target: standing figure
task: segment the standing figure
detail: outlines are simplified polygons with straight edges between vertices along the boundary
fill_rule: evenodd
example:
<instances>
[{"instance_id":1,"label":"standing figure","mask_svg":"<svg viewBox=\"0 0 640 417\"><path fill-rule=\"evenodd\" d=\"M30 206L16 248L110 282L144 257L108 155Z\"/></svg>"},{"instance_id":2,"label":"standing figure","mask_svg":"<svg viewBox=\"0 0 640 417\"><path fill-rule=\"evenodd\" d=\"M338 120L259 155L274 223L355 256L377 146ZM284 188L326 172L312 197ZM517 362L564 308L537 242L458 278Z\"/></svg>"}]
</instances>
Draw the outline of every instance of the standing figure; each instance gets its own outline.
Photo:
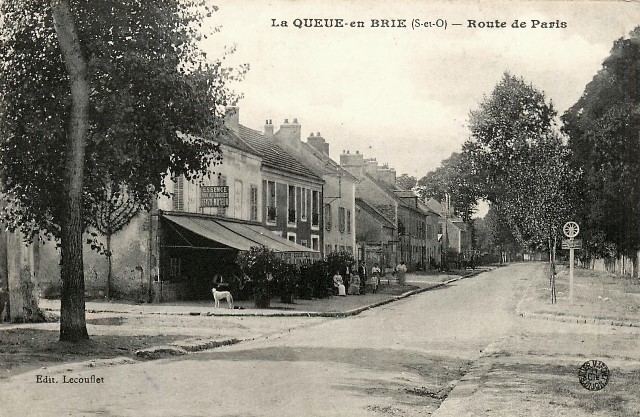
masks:
<instances>
[{"instance_id":1,"label":"standing figure","mask_svg":"<svg viewBox=\"0 0 640 417\"><path fill-rule=\"evenodd\" d=\"M371 271L371 280L372 292L376 294L379 284L380 284L381 270L378 265L378 263L375 263L374 266Z\"/></svg>"},{"instance_id":2,"label":"standing figure","mask_svg":"<svg viewBox=\"0 0 640 417\"><path fill-rule=\"evenodd\" d=\"M360 294L366 294L366 290L367 278L366 269L364 265L364 262L360 262L358 268L358 274L360 278Z\"/></svg>"},{"instance_id":3,"label":"standing figure","mask_svg":"<svg viewBox=\"0 0 640 417\"><path fill-rule=\"evenodd\" d=\"M401 262L396 268L397 276L397 280L399 285L405 285L405 280L406 280L405 276L407 271L407 266L406 268L405 262Z\"/></svg>"},{"instance_id":4,"label":"standing figure","mask_svg":"<svg viewBox=\"0 0 640 417\"><path fill-rule=\"evenodd\" d=\"M352 275L351 274L348 290L348 294L351 295L360 295L360 278L358 274L357 273Z\"/></svg>"}]
</instances>

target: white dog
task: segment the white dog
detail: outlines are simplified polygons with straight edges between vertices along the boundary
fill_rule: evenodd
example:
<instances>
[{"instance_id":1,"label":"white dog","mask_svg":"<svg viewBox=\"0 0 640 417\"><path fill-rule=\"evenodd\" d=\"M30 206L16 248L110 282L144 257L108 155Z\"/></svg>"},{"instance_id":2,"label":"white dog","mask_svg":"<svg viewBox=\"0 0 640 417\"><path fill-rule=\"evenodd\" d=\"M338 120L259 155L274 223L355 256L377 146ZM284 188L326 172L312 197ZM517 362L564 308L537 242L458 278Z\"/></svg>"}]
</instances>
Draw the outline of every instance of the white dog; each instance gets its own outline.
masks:
<instances>
[{"instance_id":1,"label":"white dog","mask_svg":"<svg viewBox=\"0 0 640 417\"><path fill-rule=\"evenodd\" d=\"M212 296L213 294L215 305L214 303L215 308L219 308L220 304L220 300L225 299L227 299L226 300L228 304L228 308L233 309L233 298L230 292L228 291L217 291L216 288L212 288Z\"/></svg>"}]
</instances>

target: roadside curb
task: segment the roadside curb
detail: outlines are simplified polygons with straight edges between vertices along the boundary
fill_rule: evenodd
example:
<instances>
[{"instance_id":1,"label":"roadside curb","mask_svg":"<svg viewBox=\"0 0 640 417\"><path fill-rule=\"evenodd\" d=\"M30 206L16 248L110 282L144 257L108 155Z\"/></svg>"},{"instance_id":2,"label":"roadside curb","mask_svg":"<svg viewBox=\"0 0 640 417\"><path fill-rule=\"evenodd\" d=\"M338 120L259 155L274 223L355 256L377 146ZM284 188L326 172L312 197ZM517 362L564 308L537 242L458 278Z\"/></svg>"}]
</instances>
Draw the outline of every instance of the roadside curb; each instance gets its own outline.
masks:
<instances>
[{"instance_id":1,"label":"roadside curb","mask_svg":"<svg viewBox=\"0 0 640 417\"><path fill-rule=\"evenodd\" d=\"M464 275L453 278L430 286L409 291L402 294L378 301L377 302L346 311L328 312L311 311L307 312L303 311L275 312L271 311L267 312L232 313L205 311L207 312L191 312L187 311L173 312L153 312L131 311L126 312L117 310L101 309L86 309L86 313L106 313L129 314L158 315L197 316L220 317L311 317L342 318L357 315L367 310L406 298L410 296L438 288L459 280L469 278L487 271L485 270L477 270ZM50 308L43 308L43 311L59 311L58 309Z\"/></svg>"},{"instance_id":2,"label":"roadside curb","mask_svg":"<svg viewBox=\"0 0 640 417\"><path fill-rule=\"evenodd\" d=\"M564 316L552 314L543 314L521 311L517 311L518 316L524 318L544 320L561 322L583 324L587 324L608 325L622 327L640 327L640 322L611 319L600 319L592 317L574 316Z\"/></svg>"},{"instance_id":3,"label":"roadside curb","mask_svg":"<svg viewBox=\"0 0 640 417\"><path fill-rule=\"evenodd\" d=\"M483 377L489 373L493 365L493 360L492 355L498 351L498 347L502 340L498 339L484 348L481 355L476 359L468 371L458 382L449 393L445 399L431 416L434 417L455 417L464 416L467 409L466 402L478 391Z\"/></svg>"},{"instance_id":4,"label":"roadside curb","mask_svg":"<svg viewBox=\"0 0 640 417\"><path fill-rule=\"evenodd\" d=\"M198 352L223 346L234 345L244 340L234 339L217 340L213 339L189 339L178 341L165 345L157 346L139 350L135 352L135 356L142 359L154 360L174 356L178 356ZM296 312L267 314L255 313L239 315L227 314L226 316L250 316L271 317L329 317L340 318L358 315L364 311L377 307L437 288L443 287L450 283L475 276L486 271L476 271L427 287L409 291L397 296L361 307L343 312ZM190 315L225 316L224 314L200 313L195 314L191 313L178 313L184 315L188 314Z\"/></svg>"},{"instance_id":5,"label":"roadside curb","mask_svg":"<svg viewBox=\"0 0 640 417\"><path fill-rule=\"evenodd\" d=\"M139 350L135 352L135 356L139 358L152 360L172 356L186 355L187 354L240 343L240 339L233 338L224 340L210 339L187 339L170 343L170 344L151 347Z\"/></svg>"},{"instance_id":6,"label":"roadside curb","mask_svg":"<svg viewBox=\"0 0 640 417\"><path fill-rule=\"evenodd\" d=\"M147 360L155 360L177 356L182 356L202 351L235 344L255 339L238 339L234 338L224 339L190 338L166 344L138 350L131 356L124 356L107 359L96 359L79 362L63 364L48 368L43 368L55 372L78 372L87 370L91 368L97 368L118 365L141 363ZM434 289L443 287L451 283L478 275L487 270L478 270L431 286L409 291L397 296L354 309L342 312L296 312L267 314L263 313L237 314L215 314L208 312L202 313L198 312L174 313L151 312L141 314L177 315L236 316L240 317L249 316L272 317L333 317L338 318L358 315L364 311ZM135 312L130 312L99 310L88 310L86 312L108 312L126 314L135 314ZM48 308L43 311L59 311L54 309Z\"/></svg>"}]
</instances>

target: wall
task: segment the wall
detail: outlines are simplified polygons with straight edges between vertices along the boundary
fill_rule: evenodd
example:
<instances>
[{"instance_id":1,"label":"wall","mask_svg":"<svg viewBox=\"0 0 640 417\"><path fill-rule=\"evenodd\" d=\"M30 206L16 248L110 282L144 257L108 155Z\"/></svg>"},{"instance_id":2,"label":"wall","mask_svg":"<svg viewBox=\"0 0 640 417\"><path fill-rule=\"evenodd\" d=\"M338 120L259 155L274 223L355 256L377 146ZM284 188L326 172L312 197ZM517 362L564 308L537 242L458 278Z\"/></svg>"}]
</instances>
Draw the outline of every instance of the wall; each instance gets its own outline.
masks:
<instances>
[{"instance_id":1,"label":"wall","mask_svg":"<svg viewBox=\"0 0 640 417\"><path fill-rule=\"evenodd\" d=\"M301 142L298 124L288 125L284 124L275 135L276 142L291 155L325 181L323 188L323 198L320 211L321 217L324 217L325 204L330 204L331 210L331 227L327 229L328 223L323 222L324 227L318 231L322 236L323 244L320 249L324 256L338 248L351 249L351 253L355 256L356 239L355 234L355 179L347 173L334 170L334 162L327 155L317 154L322 152L328 145L318 131L318 136L310 136L305 143ZM343 207L351 212L351 227L342 232L337 227L339 207Z\"/></svg>"},{"instance_id":2,"label":"wall","mask_svg":"<svg viewBox=\"0 0 640 417\"><path fill-rule=\"evenodd\" d=\"M373 265L377 262L382 269L387 267L392 268L396 266L396 256L394 243L389 243L394 240L395 229L385 227L374 217L364 210L356 208L357 239L357 244L359 251L358 256L361 261L364 256L365 266L369 274Z\"/></svg>"},{"instance_id":3,"label":"wall","mask_svg":"<svg viewBox=\"0 0 640 417\"><path fill-rule=\"evenodd\" d=\"M637 251L635 260L634 258L626 256L621 256L617 258L610 258L606 259L600 258L588 260L583 266L599 271L640 278L640 269L638 266L638 259L640 259L640 251Z\"/></svg>"},{"instance_id":4,"label":"wall","mask_svg":"<svg viewBox=\"0 0 640 417\"><path fill-rule=\"evenodd\" d=\"M360 198L380 212L395 224L397 224L398 216L398 202L371 180L367 177L363 177L360 182L356 186L356 196Z\"/></svg>"},{"instance_id":5,"label":"wall","mask_svg":"<svg viewBox=\"0 0 640 417\"><path fill-rule=\"evenodd\" d=\"M312 229L312 209L311 205L312 197L312 191L318 191L321 200L322 196L322 185L300 178L296 178L273 171L269 169L263 169L262 176L262 196L261 200L264 208L262 216L262 223L265 228L272 231L279 236L287 239L289 233L295 233L296 237L294 242L311 248L311 240L312 236L318 236L319 240L319 248L322 248L322 235L320 227ZM276 183L276 224L267 222L267 194L268 190L267 183L271 181ZM296 221L293 223L288 222L288 188L290 185L296 187L296 200L295 204L296 216ZM302 217L302 201L300 196L302 188L307 190L309 203L306 208L306 221ZM320 226L322 226L322 221L320 216Z\"/></svg>"},{"instance_id":6,"label":"wall","mask_svg":"<svg viewBox=\"0 0 640 417\"><path fill-rule=\"evenodd\" d=\"M236 149L226 145L220 145L224 156L221 164L211 165L209 169L212 174L210 178L204 178L202 184L198 182L184 182L184 206L183 211L188 212L215 215L222 214L227 217L250 220L250 193L251 185L258 187L258 213L257 220L262 219L262 206L260 197L262 193L261 168L261 158ZM223 213L216 207L200 208L201 185L210 186L219 185L218 174L224 175L229 189L229 205ZM172 197L163 196L159 200L158 205L160 209L168 211L174 210ZM168 192L173 194L176 188L175 182L166 178L165 183ZM236 199L236 193L239 193L240 199ZM240 180L240 184L235 182Z\"/></svg>"},{"instance_id":7,"label":"wall","mask_svg":"<svg viewBox=\"0 0 640 417\"><path fill-rule=\"evenodd\" d=\"M432 258L435 264L429 266L435 268L440 264L441 259L441 255L440 244L437 239L437 235L439 230L439 221L438 223L439 216L435 215L426 215L426 259L428 263Z\"/></svg>"},{"instance_id":8,"label":"wall","mask_svg":"<svg viewBox=\"0 0 640 417\"><path fill-rule=\"evenodd\" d=\"M148 269L149 261L149 214L145 212L135 217L126 227L112 236L112 293L113 297L147 301L149 293L149 273ZM53 241L39 244L39 271L36 285L40 296L48 298L53 297L59 297L61 288L60 273L60 252ZM83 248L85 284L85 295L90 298L101 298L105 296L108 270L108 262L106 256L102 255L91 249L86 242ZM98 242L106 243L105 237L99 237ZM86 235L85 240L90 237Z\"/></svg>"},{"instance_id":9,"label":"wall","mask_svg":"<svg viewBox=\"0 0 640 417\"><path fill-rule=\"evenodd\" d=\"M351 248L350 252L355 256L356 240L356 230L355 189L355 182L350 179L340 179L334 175L326 175L322 178L325 180L324 192L324 204L329 204L331 209L331 228L324 227L325 257L327 254L327 246L330 246L334 252L337 245L339 251L343 247L347 252ZM350 228L345 226L344 231L341 231L339 225L339 207L345 208L345 222L348 218L347 211L351 213L351 221Z\"/></svg>"}]
</instances>

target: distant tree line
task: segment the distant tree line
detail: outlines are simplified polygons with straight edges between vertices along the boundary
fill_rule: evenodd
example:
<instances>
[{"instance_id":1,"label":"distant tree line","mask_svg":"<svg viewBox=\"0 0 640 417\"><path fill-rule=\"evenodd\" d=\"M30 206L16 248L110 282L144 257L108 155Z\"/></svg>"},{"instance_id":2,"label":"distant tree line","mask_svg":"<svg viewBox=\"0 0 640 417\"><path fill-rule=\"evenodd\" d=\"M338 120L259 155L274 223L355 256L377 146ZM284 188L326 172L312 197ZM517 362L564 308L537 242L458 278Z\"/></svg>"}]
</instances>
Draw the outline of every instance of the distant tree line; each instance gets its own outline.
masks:
<instances>
[{"instance_id":1,"label":"distant tree line","mask_svg":"<svg viewBox=\"0 0 640 417\"><path fill-rule=\"evenodd\" d=\"M426 198L433 197L442 200L445 194L450 195L454 212L473 227L472 217L480 199L490 203L490 211L474 234L476 248L521 248L549 251L552 281L556 249L560 244L562 224L570 219L580 223L585 250L581 253L585 258L630 256L637 266L637 254L640 246L640 114L640 27L633 30L628 37L616 40L609 56L577 102L560 117L544 93L521 78L505 73L490 95L486 95L469 117L470 136L464 144L461 153L454 153L435 170L418 180L420 194Z\"/></svg>"}]
</instances>

